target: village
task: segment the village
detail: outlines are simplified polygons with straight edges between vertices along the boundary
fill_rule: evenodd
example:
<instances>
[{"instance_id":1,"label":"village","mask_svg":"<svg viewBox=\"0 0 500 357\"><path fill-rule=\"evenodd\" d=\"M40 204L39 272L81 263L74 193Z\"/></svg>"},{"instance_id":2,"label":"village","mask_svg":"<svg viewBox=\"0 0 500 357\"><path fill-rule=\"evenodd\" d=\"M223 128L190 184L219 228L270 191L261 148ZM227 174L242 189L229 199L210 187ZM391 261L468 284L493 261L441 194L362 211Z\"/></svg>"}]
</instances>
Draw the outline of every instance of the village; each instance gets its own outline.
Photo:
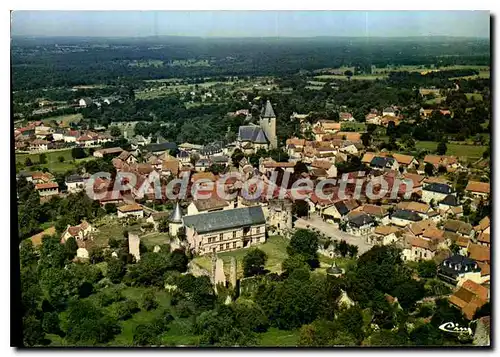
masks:
<instances>
[{"instance_id":1,"label":"village","mask_svg":"<svg viewBox=\"0 0 500 357\"><path fill-rule=\"evenodd\" d=\"M198 265L193 259L191 271L209 276L214 284L230 282L242 276L233 260L230 274L224 273L219 254L265 245L268 238L274 236L291 237L298 228L313 230L322 236L321 255L333 261L338 257L337 243L343 241L353 246L354 254L360 255L375 246L391 245L400 248L404 262L435 261L437 277L450 286L453 292L447 297L469 320L490 299L490 216L484 216L474 225L463 218L489 205L490 183L484 182L455 156L427 154L422 158L388 150L372 151L361 132L343 131L344 124L355 121L351 113L340 113L338 121L320 119L311 123L307 119L308 115L294 113L291 119L300 122L303 138L289 137L283 147L278 147L276 115L269 99L263 104L258 122L239 127L236 142L205 145L167 142L159 139L155 142L139 135L128 137L129 151L113 145L113 141L124 134L102 129L82 130L76 124L71 128L54 127L37 120L15 130L16 151L40 154L63 148L77 148L92 149L93 158L110 162L116 174L125 173L136 176L135 184L116 190L115 179L92 179L91 173L81 172L65 177L64 185L59 185L51 172L23 171L17 175L32 183L42 202L88 190L99 193L97 201L108 212L111 219L141 228L136 232L128 231L129 252L139 261L141 256L141 236L157 235L153 251L159 251L162 244L171 244L171 249L182 248L199 257L208 256L211 265ZM304 191L302 200L294 199L290 189L294 180L308 178L317 185L323 181L342 177L355 179L362 192L357 198L340 198L338 187L329 187L329 198L320 197L314 190ZM68 225L61 234L61 244L72 236L79 245L75 259L88 260L90 250L99 247L113 251L106 240L99 238L100 230L93 221L84 220L75 226ZM156 196L149 178L155 175L160 179L163 193L169 182L182 176L189 176L189 187L196 190L181 199L169 200L166 195ZM378 110L374 108L366 118L366 122L381 127L396 125L403 119L396 106ZM389 184L389 193L371 200L365 193L368 182L382 178ZM247 199L241 194L243 185L252 180L262 180L265 192L253 199ZM234 199L226 200L216 195L213 184L230 174L238 174L224 181L224 191L235 193ZM340 172L339 167L357 159L366 170L361 176L360 171ZM288 161L276 161L264 154L270 150L280 150L288 154ZM270 180L272 175L283 176L284 172L292 177L292 183L278 185ZM35 246L40 245L42 236L55 230L50 228L30 238ZM257 165L252 165L247 157L258 152L262 154ZM249 109L243 109L231 114L249 116ZM346 185L346 192L354 193L355 185ZM90 99L82 98L78 105L85 106ZM422 110L422 118L430 114Z\"/></svg>"}]
</instances>

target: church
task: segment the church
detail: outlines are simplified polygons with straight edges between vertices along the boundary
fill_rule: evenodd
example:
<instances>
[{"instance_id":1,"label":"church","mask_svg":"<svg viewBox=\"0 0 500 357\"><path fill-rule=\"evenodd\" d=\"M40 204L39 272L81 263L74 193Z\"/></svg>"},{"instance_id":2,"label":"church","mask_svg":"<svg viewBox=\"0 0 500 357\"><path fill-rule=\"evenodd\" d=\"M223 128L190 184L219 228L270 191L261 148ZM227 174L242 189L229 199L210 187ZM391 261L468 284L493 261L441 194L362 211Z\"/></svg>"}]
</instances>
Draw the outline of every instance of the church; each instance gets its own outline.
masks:
<instances>
[{"instance_id":1,"label":"church","mask_svg":"<svg viewBox=\"0 0 500 357\"><path fill-rule=\"evenodd\" d=\"M239 129L236 147L241 149L246 155L251 154L261 149L267 150L277 148L276 123L276 116L270 101L268 99L261 113L259 121L259 125L253 124L240 126Z\"/></svg>"}]
</instances>

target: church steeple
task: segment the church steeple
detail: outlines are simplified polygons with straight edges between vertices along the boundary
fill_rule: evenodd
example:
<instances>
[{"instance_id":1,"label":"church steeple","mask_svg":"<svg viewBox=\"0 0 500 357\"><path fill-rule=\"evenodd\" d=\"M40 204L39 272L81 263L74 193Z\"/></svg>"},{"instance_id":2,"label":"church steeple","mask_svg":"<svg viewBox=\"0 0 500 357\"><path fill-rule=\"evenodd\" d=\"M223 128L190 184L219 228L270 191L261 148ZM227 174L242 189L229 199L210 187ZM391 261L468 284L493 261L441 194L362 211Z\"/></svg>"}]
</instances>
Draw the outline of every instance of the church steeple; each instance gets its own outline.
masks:
<instances>
[{"instance_id":1,"label":"church steeple","mask_svg":"<svg viewBox=\"0 0 500 357\"><path fill-rule=\"evenodd\" d=\"M267 100L261 116L263 118L276 118L276 116L271 103L269 100Z\"/></svg>"}]
</instances>

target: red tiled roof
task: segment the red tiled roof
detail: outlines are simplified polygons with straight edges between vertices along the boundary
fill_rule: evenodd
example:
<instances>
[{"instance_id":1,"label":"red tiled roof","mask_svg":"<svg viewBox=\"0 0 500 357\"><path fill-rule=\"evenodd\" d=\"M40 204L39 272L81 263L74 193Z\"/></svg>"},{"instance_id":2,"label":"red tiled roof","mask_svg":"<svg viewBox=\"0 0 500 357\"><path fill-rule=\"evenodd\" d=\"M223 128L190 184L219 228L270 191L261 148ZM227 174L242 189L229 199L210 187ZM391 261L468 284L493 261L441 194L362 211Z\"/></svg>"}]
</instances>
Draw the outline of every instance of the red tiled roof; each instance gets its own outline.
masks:
<instances>
[{"instance_id":1,"label":"red tiled roof","mask_svg":"<svg viewBox=\"0 0 500 357\"><path fill-rule=\"evenodd\" d=\"M123 213L138 211L143 210L142 206L141 206L138 204L134 203L134 204L123 205L123 206L118 207L118 210Z\"/></svg>"},{"instance_id":2,"label":"red tiled roof","mask_svg":"<svg viewBox=\"0 0 500 357\"><path fill-rule=\"evenodd\" d=\"M58 188L58 184L54 182L50 182L48 183L44 183L36 184L35 187L37 190L44 189L51 189Z\"/></svg>"},{"instance_id":3,"label":"red tiled roof","mask_svg":"<svg viewBox=\"0 0 500 357\"><path fill-rule=\"evenodd\" d=\"M490 184L488 183L483 182L469 181L465 190L468 191L482 193L490 194Z\"/></svg>"}]
</instances>

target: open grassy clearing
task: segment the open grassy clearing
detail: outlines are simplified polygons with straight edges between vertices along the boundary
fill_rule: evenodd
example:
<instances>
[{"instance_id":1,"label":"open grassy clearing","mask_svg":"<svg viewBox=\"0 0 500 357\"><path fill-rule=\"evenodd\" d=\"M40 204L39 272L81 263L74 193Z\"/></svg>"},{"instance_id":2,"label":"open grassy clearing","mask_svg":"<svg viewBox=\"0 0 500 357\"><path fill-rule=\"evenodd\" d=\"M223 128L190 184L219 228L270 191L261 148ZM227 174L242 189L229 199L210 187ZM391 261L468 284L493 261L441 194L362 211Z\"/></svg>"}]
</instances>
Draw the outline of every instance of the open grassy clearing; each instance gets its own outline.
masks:
<instances>
[{"instance_id":1,"label":"open grassy clearing","mask_svg":"<svg viewBox=\"0 0 500 357\"><path fill-rule=\"evenodd\" d=\"M381 75L373 74L369 75L353 75L350 80L375 80L379 79L379 80L388 78L387 77L387 75ZM322 81L329 80L348 80L348 78L344 75L319 75L314 77L314 79Z\"/></svg>"},{"instance_id":2,"label":"open grassy clearing","mask_svg":"<svg viewBox=\"0 0 500 357\"><path fill-rule=\"evenodd\" d=\"M341 124L341 130L351 130L351 129L357 132L362 132L366 131L366 124L364 123L348 122L344 122L342 123Z\"/></svg>"},{"instance_id":3,"label":"open grassy clearing","mask_svg":"<svg viewBox=\"0 0 500 357\"><path fill-rule=\"evenodd\" d=\"M68 128L70 123L78 123L83 119L83 115L81 113L77 113L77 114L64 115L60 116L49 117L41 120L46 124L47 124L53 121L58 122L56 123L62 122L63 126Z\"/></svg>"},{"instance_id":4,"label":"open grassy clearing","mask_svg":"<svg viewBox=\"0 0 500 357\"><path fill-rule=\"evenodd\" d=\"M464 157L477 158L481 157L487 146L477 145L469 145L448 143L446 155L450 155L460 157ZM425 149L433 152L437 149L438 142L430 141L419 141L415 143L417 149Z\"/></svg>"},{"instance_id":5,"label":"open grassy clearing","mask_svg":"<svg viewBox=\"0 0 500 357\"><path fill-rule=\"evenodd\" d=\"M145 234L144 235L140 237L142 242L149 248L158 245L168 244L170 241L170 235L167 233L156 232L153 232Z\"/></svg>"},{"instance_id":6,"label":"open grassy clearing","mask_svg":"<svg viewBox=\"0 0 500 357\"><path fill-rule=\"evenodd\" d=\"M269 330L263 333L259 334L259 340L258 345L264 347L272 347L276 346L285 347L293 347L298 346L298 343L300 332L299 330L294 330L288 331L284 330L280 330L276 328L269 328Z\"/></svg>"},{"instance_id":7,"label":"open grassy clearing","mask_svg":"<svg viewBox=\"0 0 500 357\"><path fill-rule=\"evenodd\" d=\"M482 94L478 93L467 93L465 94L468 100L474 99L472 100L476 101L483 101L483 97Z\"/></svg>"},{"instance_id":8,"label":"open grassy clearing","mask_svg":"<svg viewBox=\"0 0 500 357\"><path fill-rule=\"evenodd\" d=\"M47 159L47 164L38 164L39 160L40 153L35 154L15 153L16 165L22 170L31 170L32 167L25 167L25 160L29 157L32 162L34 166L39 166L42 168L47 168L50 172L57 173L65 172L74 168L75 168L77 164L85 161L94 160L95 158L91 156L81 159L73 160L71 153L71 149L64 149L66 150L51 151L45 152ZM63 157L64 161L59 163L59 157Z\"/></svg>"}]
</instances>

